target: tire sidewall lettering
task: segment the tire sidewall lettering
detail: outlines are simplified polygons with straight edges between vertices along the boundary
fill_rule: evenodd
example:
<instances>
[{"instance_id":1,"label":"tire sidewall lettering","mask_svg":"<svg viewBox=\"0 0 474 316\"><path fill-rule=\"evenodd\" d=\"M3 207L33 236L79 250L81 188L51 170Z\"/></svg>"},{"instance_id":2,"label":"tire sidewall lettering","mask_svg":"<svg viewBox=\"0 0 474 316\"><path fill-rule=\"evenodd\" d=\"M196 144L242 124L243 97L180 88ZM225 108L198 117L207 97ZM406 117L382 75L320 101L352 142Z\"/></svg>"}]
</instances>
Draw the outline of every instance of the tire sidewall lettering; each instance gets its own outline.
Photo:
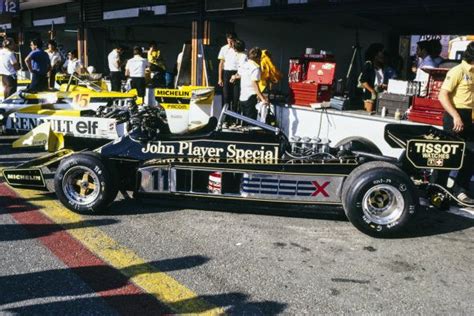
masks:
<instances>
[{"instance_id":1,"label":"tire sidewall lettering","mask_svg":"<svg viewBox=\"0 0 474 316\"><path fill-rule=\"evenodd\" d=\"M80 213L85 212L89 214L94 213L104 205L105 208L104 201L107 201L107 194L110 194L110 190L107 188L114 183L107 183L111 180L110 177L109 171L102 166L103 163L100 158L92 155L84 154L78 154L69 157L62 162L58 168L55 178L55 187L57 195L62 202L72 210ZM74 199L68 198L65 191L66 189L63 185L64 177L72 167L78 167L76 166L89 168L96 178L97 176L99 186L96 198L92 201L86 204L82 204Z\"/></svg>"}]
</instances>

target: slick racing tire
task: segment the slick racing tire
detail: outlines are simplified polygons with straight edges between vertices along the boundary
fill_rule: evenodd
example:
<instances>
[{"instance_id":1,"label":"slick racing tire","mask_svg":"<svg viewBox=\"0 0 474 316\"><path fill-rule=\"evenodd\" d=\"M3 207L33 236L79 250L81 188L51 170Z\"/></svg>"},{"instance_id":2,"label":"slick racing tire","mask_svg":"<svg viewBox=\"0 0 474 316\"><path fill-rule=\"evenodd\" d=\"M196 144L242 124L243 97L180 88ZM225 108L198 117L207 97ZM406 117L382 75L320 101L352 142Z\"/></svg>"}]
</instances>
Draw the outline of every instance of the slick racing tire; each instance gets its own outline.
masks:
<instances>
[{"instance_id":1,"label":"slick racing tire","mask_svg":"<svg viewBox=\"0 0 474 316\"><path fill-rule=\"evenodd\" d=\"M106 166L97 154L93 153L79 153L71 156L63 160L57 169L54 180L55 191L58 198L66 207L78 213L93 214L104 212L109 204L114 200L118 193L118 189L112 172Z\"/></svg>"},{"instance_id":2,"label":"slick racing tire","mask_svg":"<svg viewBox=\"0 0 474 316\"><path fill-rule=\"evenodd\" d=\"M414 219L418 204L418 199L414 185L410 178L399 168L389 163L376 161L366 163L354 169L344 182L341 198L346 216L355 227L361 231L373 237L395 237L401 235L408 227Z\"/></svg>"}]
</instances>

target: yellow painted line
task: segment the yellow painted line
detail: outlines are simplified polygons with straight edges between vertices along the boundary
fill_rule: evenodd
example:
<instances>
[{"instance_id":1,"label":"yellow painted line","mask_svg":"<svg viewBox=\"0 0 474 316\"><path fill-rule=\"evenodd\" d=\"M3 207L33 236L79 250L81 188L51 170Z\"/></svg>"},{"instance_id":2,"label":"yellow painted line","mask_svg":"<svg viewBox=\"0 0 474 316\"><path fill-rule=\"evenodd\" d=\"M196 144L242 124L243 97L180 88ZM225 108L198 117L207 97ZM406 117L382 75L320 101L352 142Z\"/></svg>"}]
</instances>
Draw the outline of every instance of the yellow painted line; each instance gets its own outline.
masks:
<instances>
[{"instance_id":1,"label":"yellow painted line","mask_svg":"<svg viewBox=\"0 0 474 316\"><path fill-rule=\"evenodd\" d=\"M43 214L59 225L74 223L79 227L67 230L67 232L79 241L92 252L118 270L144 291L154 296L161 302L165 304L177 313L190 313L198 315L221 315L225 314L224 309L214 306L198 297L198 295L155 267L147 263L131 250L121 245L99 229L91 227L81 226L84 220L81 216L63 207L58 201L35 199L42 196L38 191L14 189L22 197L39 208Z\"/></svg>"}]
</instances>

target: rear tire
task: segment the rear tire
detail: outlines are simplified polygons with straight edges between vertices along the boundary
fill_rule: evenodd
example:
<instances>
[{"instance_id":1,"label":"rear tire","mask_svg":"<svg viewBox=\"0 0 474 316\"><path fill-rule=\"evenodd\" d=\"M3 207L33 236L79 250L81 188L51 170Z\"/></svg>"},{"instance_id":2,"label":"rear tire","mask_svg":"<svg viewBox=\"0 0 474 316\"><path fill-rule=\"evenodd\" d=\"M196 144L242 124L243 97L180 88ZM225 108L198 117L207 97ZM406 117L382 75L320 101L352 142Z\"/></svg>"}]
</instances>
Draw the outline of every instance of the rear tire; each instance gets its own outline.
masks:
<instances>
[{"instance_id":1,"label":"rear tire","mask_svg":"<svg viewBox=\"0 0 474 316\"><path fill-rule=\"evenodd\" d=\"M352 224L361 231L373 237L394 237L404 232L414 219L418 206L418 199L415 188L411 179L399 168L391 164L384 162L375 161L366 163L354 169L345 181L342 192L342 201L345 213Z\"/></svg>"},{"instance_id":2,"label":"rear tire","mask_svg":"<svg viewBox=\"0 0 474 316\"><path fill-rule=\"evenodd\" d=\"M66 207L78 213L93 214L104 212L109 204L113 202L118 192L118 189L112 173L101 160L99 155L88 153L79 153L71 156L63 160L57 169L54 180L55 191L58 198Z\"/></svg>"}]
</instances>

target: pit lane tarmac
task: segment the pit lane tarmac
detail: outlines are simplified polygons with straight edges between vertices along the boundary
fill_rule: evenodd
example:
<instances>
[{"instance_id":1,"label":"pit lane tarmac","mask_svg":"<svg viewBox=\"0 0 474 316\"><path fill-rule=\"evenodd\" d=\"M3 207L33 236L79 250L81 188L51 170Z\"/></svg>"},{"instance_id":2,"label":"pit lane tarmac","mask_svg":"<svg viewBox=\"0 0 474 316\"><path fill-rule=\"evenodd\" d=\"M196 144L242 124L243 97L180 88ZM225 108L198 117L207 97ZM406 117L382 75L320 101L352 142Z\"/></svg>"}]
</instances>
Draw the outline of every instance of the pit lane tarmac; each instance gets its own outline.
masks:
<instances>
[{"instance_id":1,"label":"pit lane tarmac","mask_svg":"<svg viewBox=\"0 0 474 316\"><path fill-rule=\"evenodd\" d=\"M159 202L143 204L119 199L113 205L110 213L100 216L80 216L63 208L50 193L25 190L14 190L1 183L1 217L0 250L5 255L0 258L0 312L8 314L99 314L226 313L240 315L360 313L473 314L474 308L472 303L473 229L472 219L442 212L427 214L410 236L403 239L379 240L362 235L347 221L316 216L279 216L241 207L241 212L222 210L203 211L164 206ZM9 141L0 137L0 164L11 166L39 154L31 151L14 151L9 148Z\"/></svg>"}]
</instances>

